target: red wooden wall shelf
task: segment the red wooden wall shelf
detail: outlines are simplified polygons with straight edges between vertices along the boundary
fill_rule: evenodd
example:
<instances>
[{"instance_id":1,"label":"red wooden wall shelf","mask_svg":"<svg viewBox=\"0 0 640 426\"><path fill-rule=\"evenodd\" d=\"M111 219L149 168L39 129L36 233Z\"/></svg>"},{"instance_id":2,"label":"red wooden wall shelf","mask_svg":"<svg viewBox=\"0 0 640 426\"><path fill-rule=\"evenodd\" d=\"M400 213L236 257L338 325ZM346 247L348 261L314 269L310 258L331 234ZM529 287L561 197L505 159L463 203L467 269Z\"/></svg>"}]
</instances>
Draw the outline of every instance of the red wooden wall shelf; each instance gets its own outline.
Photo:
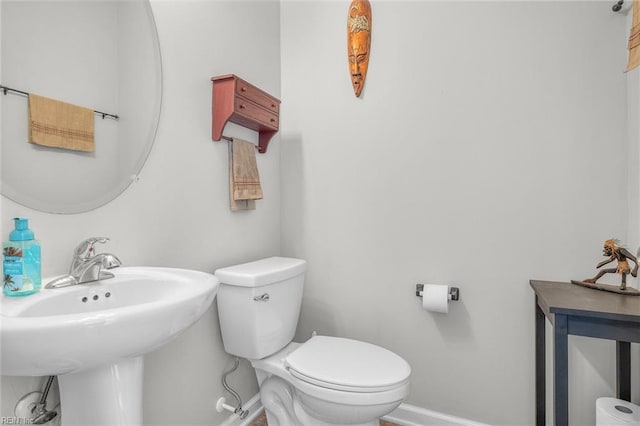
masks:
<instances>
[{"instance_id":1,"label":"red wooden wall shelf","mask_svg":"<svg viewBox=\"0 0 640 426\"><path fill-rule=\"evenodd\" d=\"M265 153L272 137L279 131L279 112L280 100L232 74L211 77L213 83L212 98L212 139L217 142L223 138L223 129L229 121L259 132L258 152Z\"/></svg>"}]
</instances>

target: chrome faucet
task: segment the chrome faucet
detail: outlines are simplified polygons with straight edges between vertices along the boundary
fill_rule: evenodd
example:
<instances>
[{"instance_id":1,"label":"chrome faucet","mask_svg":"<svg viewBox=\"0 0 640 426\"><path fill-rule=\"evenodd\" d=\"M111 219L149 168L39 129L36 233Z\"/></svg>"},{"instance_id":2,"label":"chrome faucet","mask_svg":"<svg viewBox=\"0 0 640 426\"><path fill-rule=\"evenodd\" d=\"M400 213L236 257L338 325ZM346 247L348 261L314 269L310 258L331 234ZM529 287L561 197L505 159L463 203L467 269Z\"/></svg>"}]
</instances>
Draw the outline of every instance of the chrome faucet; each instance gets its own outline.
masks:
<instances>
[{"instance_id":1,"label":"chrome faucet","mask_svg":"<svg viewBox=\"0 0 640 426\"><path fill-rule=\"evenodd\" d=\"M115 277L112 273L101 270L104 269L110 269L121 266L121 262L115 255L108 253L101 253L97 254L94 247L96 243L105 243L109 241L109 238L103 237L93 237L84 241L77 246L70 270L70 275L76 278L79 284Z\"/></svg>"},{"instance_id":2,"label":"chrome faucet","mask_svg":"<svg viewBox=\"0 0 640 426\"><path fill-rule=\"evenodd\" d=\"M121 266L121 262L115 255L108 253L95 253L95 243L105 243L109 241L109 238L103 237L93 237L83 241L76 247L70 270L69 275L58 278L48 283L44 288L57 288L86 283L114 277L113 273L108 272L102 269L110 269Z\"/></svg>"}]
</instances>

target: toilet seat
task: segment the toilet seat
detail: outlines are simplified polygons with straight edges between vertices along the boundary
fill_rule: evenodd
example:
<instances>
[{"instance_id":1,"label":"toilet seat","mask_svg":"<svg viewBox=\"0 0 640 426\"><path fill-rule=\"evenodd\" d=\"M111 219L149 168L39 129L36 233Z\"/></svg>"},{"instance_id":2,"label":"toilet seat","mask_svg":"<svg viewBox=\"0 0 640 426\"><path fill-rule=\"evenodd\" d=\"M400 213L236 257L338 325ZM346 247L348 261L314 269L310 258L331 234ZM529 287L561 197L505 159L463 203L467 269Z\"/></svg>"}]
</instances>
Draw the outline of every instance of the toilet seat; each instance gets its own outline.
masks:
<instances>
[{"instance_id":1,"label":"toilet seat","mask_svg":"<svg viewBox=\"0 0 640 426\"><path fill-rule=\"evenodd\" d=\"M353 346L360 346L360 352L357 347L354 352L362 356L362 351L368 344L348 339L343 339L325 336L315 336L304 343L292 342L280 351L265 358L249 360L256 371L260 386L272 376L276 376L288 383L300 402L309 413L332 413L338 418L345 414L342 410L346 409L353 416L352 408L360 415L371 415L371 419L380 417L396 408L409 395L410 377L410 367L404 360L395 354L385 359L385 355L375 356L388 350L372 345L366 351L368 360L376 359L378 363L369 363L371 368L375 367L373 372L369 371L368 376L358 382L354 380L355 375L343 376L350 379L349 384L345 384L348 380L328 380L331 376L326 374L314 377L315 373L313 365L306 369L305 361L324 359L320 364L337 364L345 368L354 363L353 359L357 360L356 364L362 364L362 359L355 356L348 362L349 352L343 353ZM380 370L396 371L397 376L388 373L378 376ZM387 362L387 368L382 368L379 362ZM361 372L368 370L360 366Z\"/></svg>"},{"instance_id":2,"label":"toilet seat","mask_svg":"<svg viewBox=\"0 0 640 426\"><path fill-rule=\"evenodd\" d=\"M373 393L392 391L407 385L410 374L410 367L406 361L396 354L379 346L355 340L328 336L314 336L291 353L285 359L285 366L293 377L308 384L331 390L352 392Z\"/></svg>"}]
</instances>

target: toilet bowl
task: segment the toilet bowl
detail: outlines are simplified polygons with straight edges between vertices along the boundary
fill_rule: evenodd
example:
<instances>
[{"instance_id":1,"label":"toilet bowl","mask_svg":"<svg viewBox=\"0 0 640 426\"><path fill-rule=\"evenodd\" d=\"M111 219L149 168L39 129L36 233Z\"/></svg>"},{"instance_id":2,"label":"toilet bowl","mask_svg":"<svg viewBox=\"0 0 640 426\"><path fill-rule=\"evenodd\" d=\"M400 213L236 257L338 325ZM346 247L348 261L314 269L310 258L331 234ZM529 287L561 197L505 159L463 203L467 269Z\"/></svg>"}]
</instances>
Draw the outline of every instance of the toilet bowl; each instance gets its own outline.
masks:
<instances>
[{"instance_id":1,"label":"toilet bowl","mask_svg":"<svg viewBox=\"0 0 640 426\"><path fill-rule=\"evenodd\" d=\"M378 418L391 412L408 396L410 367L406 361L396 354L382 347L352 339L317 335L302 343L292 342L301 303L304 272L306 264L303 260L286 258L270 258L215 271L220 283L217 296L221 330L226 352L248 359L255 369L260 389L260 395L270 426L311 425L315 426L344 425L362 426L377 425Z\"/></svg>"},{"instance_id":2,"label":"toilet bowl","mask_svg":"<svg viewBox=\"0 0 640 426\"><path fill-rule=\"evenodd\" d=\"M281 396L290 392L294 408L298 403L303 412L295 410L291 420L296 424L309 424L304 422L305 415L309 415L315 425L363 425L374 424L378 418L394 410L408 396L410 368L404 360L392 352L378 346L355 340L325 336L315 336L302 344L293 342L274 355L258 360L249 360L256 371L261 390L261 399L267 411L274 411L274 406L287 407L288 401Z\"/></svg>"}]
</instances>

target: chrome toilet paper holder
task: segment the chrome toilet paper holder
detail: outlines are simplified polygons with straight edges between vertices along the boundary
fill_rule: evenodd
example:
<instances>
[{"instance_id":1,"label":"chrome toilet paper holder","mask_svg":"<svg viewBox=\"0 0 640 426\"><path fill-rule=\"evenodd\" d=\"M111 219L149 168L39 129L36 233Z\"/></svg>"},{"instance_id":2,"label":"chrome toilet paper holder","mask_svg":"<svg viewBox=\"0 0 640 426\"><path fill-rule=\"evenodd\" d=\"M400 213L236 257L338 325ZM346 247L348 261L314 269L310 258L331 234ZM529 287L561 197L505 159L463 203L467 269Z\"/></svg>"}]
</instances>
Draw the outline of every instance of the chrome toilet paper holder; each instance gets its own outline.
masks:
<instances>
[{"instance_id":1,"label":"chrome toilet paper holder","mask_svg":"<svg viewBox=\"0 0 640 426\"><path fill-rule=\"evenodd\" d=\"M449 287L449 299L453 301L458 301L460 296L460 291L458 287ZM424 284L416 284L416 293L415 293L417 297L423 297L424 288Z\"/></svg>"}]
</instances>

